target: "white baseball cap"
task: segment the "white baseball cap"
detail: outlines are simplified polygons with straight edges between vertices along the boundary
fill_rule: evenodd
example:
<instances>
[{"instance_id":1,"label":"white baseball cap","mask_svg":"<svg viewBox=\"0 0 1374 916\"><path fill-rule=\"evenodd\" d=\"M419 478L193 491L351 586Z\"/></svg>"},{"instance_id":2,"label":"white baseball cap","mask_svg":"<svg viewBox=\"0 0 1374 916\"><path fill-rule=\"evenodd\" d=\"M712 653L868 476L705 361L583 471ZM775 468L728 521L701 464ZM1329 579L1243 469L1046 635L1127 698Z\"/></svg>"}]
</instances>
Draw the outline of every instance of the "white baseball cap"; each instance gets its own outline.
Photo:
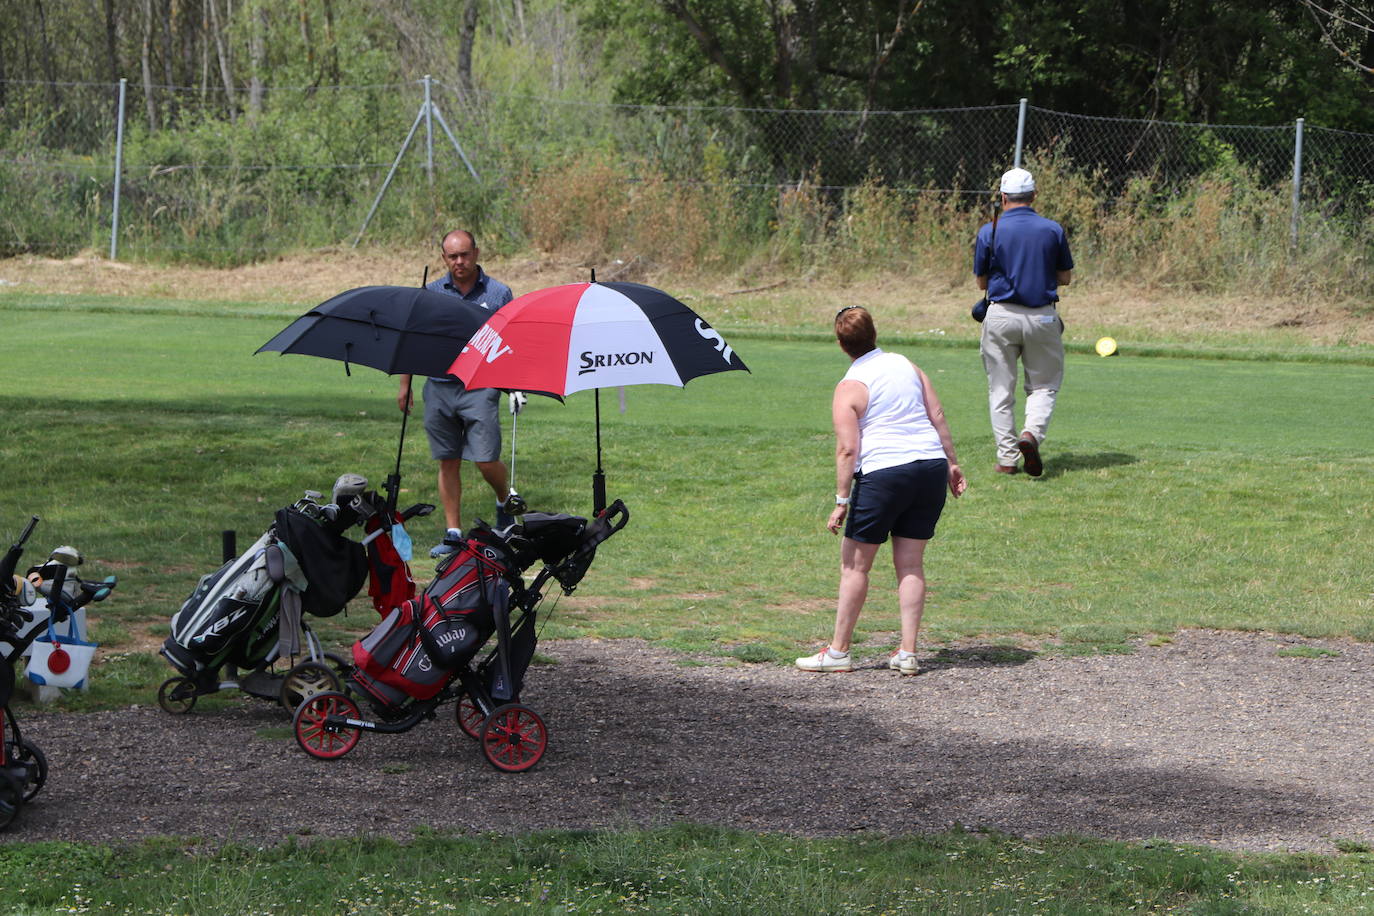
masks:
<instances>
[{"instance_id":1,"label":"white baseball cap","mask_svg":"<svg viewBox=\"0 0 1374 916\"><path fill-rule=\"evenodd\" d=\"M1020 168L1013 168L1002 175L1000 183L1000 192L1008 194L1016 194L1027 193L1035 191L1035 183L1032 174L1027 170Z\"/></svg>"}]
</instances>

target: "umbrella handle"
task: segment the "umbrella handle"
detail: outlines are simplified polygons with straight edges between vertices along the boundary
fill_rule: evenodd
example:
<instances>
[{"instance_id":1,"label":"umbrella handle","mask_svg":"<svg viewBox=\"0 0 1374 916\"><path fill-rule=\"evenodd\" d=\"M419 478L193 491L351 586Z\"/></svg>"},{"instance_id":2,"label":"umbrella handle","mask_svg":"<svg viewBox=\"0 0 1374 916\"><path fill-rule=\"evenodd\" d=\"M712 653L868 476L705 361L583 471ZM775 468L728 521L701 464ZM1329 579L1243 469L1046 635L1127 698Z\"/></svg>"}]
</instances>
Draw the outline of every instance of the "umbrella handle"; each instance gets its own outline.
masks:
<instances>
[{"instance_id":1,"label":"umbrella handle","mask_svg":"<svg viewBox=\"0 0 1374 916\"><path fill-rule=\"evenodd\" d=\"M605 477L602 465L601 432L601 417L599 397L600 388L594 389L597 463L596 469L593 475L593 514L598 515L606 506L606 490Z\"/></svg>"},{"instance_id":2,"label":"umbrella handle","mask_svg":"<svg viewBox=\"0 0 1374 916\"><path fill-rule=\"evenodd\" d=\"M512 413L511 456L508 490L514 491L515 487L516 457L516 440L518 425L518 413Z\"/></svg>"},{"instance_id":3,"label":"umbrella handle","mask_svg":"<svg viewBox=\"0 0 1374 916\"><path fill-rule=\"evenodd\" d=\"M397 507L400 481L401 477L401 465L409 411L402 411L403 417L394 472L388 476L384 488L387 493L387 507L390 513L394 514Z\"/></svg>"},{"instance_id":4,"label":"umbrella handle","mask_svg":"<svg viewBox=\"0 0 1374 916\"><path fill-rule=\"evenodd\" d=\"M593 475L593 489L594 515L599 516L606 506L606 485L604 472L599 466Z\"/></svg>"}]
</instances>

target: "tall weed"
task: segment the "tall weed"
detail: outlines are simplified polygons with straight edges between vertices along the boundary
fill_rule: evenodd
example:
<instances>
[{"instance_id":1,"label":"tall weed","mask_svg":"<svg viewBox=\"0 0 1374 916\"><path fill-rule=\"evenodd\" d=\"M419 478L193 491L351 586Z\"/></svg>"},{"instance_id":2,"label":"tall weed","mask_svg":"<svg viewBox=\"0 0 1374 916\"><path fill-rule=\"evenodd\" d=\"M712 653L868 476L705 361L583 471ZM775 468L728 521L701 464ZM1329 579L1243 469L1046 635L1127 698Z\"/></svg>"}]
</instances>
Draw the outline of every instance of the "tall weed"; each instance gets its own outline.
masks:
<instances>
[{"instance_id":1,"label":"tall weed","mask_svg":"<svg viewBox=\"0 0 1374 916\"><path fill-rule=\"evenodd\" d=\"M832 213L814 175L779 189L772 235L767 244L770 260L774 263L794 270L813 266L816 261L831 263L829 253L821 253L834 242L835 225Z\"/></svg>"},{"instance_id":2,"label":"tall weed","mask_svg":"<svg viewBox=\"0 0 1374 916\"><path fill-rule=\"evenodd\" d=\"M605 262L614 255L617 245L617 227L622 225L629 208L629 186L622 171L607 153L593 151L524 175L520 183L523 189L520 210L530 242L541 250L569 254L587 263Z\"/></svg>"},{"instance_id":3,"label":"tall weed","mask_svg":"<svg viewBox=\"0 0 1374 916\"><path fill-rule=\"evenodd\" d=\"M843 276L874 273L935 277L956 286L967 282L972 235L990 217L989 198L890 187L876 174L837 197L811 177L790 185L761 189L736 180L725 162L707 156L701 182L675 181L646 161L626 161L604 150L571 158L530 178L520 211L527 234L541 249L569 254L590 263L655 266L690 272L758 268L808 274L822 268ZM1309 219L1300 246L1292 246L1289 196L1225 156L1209 172L1181 185L1148 174L1130 179L1112 195L1107 175L1078 169L1066 156L1052 150L1027 158L1042 193L1036 209L1066 226L1080 270L1147 289L1182 289L1213 296L1230 290L1271 297L1339 295L1357 287L1374 238L1374 216L1344 221Z\"/></svg>"}]
</instances>

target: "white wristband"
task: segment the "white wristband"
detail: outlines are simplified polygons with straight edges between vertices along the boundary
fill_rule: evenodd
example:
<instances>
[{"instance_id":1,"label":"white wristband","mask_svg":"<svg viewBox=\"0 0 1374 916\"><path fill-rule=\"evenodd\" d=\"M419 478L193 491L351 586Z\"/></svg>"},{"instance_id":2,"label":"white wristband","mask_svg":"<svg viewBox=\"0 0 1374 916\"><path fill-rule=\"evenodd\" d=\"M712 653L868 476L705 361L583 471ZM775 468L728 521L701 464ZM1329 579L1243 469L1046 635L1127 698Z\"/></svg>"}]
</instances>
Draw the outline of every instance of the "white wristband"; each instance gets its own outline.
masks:
<instances>
[{"instance_id":1,"label":"white wristband","mask_svg":"<svg viewBox=\"0 0 1374 916\"><path fill-rule=\"evenodd\" d=\"M836 506L847 506L850 502L850 497L846 496L842 496L837 494L836 497Z\"/></svg>"}]
</instances>

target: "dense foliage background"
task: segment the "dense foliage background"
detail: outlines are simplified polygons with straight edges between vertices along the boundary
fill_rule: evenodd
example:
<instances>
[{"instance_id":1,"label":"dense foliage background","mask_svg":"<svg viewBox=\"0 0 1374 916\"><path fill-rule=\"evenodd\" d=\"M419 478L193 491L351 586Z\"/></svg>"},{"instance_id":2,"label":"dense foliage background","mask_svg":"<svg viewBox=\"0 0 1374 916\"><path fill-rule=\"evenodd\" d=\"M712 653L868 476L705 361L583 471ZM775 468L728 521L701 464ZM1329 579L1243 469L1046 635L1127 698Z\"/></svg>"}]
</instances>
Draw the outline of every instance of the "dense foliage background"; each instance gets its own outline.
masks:
<instances>
[{"instance_id":1,"label":"dense foliage background","mask_svg":"<svg viewBox=\"0 0 1374 916\"><path fill-rule=\"evenodd\" d=\"M880 0L839 4L800 0L213 0L11 0L0 7L0 254L105 250L117 235L120 256L235 264L302 248L373 241L413 244L460 218L497 248L559 251L594 261L720 271L754 263L805 265L821 250L887 270L908 271L963 261L970 229L985 217L988 188L1013 156L1019 99L1030 99L1025 161L1055 186L1055 215L1071 229L1082 258L1111 257L1115 276L1282 294L1354 290L1374 237L1374 77L1361 62L1374 59L1370 16L1343 0L1316 6L1307 0L1050 0L1032 5L1001 0ZM1292 192L1298 117L1309 123L1300 202ZM128 79L121 166L115 167L118 80ZM118 233L113 233L114 173L123 181Z\"/></svg>"},{"instance_id":2,"label":"dense foliage background","mask_svg":"<svg viewBox=\"0 0 1374 916\"><path fill-rule=\"evenodd\" d=\"M1374 59L1368 12L1339 0L1316 7L1302 0L964 0L869 0L860 4L807 0L333 0L13 0L0 6L0 80L44 80L55 108L64 82L115 81L224 88L235 108L261 106L264 86L384 83L432 74L463 89L525 89L639 103L734 105L767 108L907 109L1005 104L1027 96L1043 107L1105 116L1252 124L1284 124L1300 116L1336 129L1374 130L1374 77L1355 62ZM165 114L153 108L146 112L155 127Z\"/></svg>"}]
</instances>

